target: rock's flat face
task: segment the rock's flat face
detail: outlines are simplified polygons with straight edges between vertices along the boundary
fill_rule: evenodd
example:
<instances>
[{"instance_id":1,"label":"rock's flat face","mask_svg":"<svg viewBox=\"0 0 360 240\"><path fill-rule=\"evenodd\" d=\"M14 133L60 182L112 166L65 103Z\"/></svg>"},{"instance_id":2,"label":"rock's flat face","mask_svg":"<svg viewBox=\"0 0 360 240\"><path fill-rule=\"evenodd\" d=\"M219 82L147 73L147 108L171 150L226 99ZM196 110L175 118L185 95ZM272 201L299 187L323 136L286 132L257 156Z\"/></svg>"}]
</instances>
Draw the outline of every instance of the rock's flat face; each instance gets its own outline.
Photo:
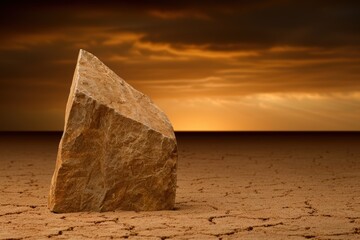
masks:
<instances>
[{"instance_id":1,"label":"rock's flat face","mask_svg":"<svg viewBox=\"0 0 360 240\"><path fill-rule=\"evenodd\" d=\"M98 211L125 210L157 210L170 209L174 207L176 187L177 148L175 136L171 124L166 116L148 97L136 90L119 77L97 58L84 50L80 50L77 64L66 109L65 124L64 132L59 147L55 171L52 180L48 204L49 209L54 212Z\"/></svg>"}]
</instances>

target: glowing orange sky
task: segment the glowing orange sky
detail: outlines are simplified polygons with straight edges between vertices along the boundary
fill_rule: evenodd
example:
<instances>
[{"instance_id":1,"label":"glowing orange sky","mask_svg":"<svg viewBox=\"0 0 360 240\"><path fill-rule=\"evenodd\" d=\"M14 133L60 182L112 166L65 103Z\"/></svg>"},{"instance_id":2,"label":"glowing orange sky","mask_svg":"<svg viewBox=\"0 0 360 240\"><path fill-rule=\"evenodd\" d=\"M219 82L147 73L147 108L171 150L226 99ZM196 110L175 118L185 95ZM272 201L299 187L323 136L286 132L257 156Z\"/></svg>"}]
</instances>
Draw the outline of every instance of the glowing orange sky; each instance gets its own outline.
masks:
<instances>
[{"instance_id":1,"label":"glowing orange sky","mask_svg":"<svg viewBox=\"0 0 360 240\"><path fill-rule=\"evenodd\" d=\"M359 31L360 7L357 1L342 3L338 1L269 1L251 1L239 3L208 1L206 6L188 1L170 4L165 2L150 5L145 1L140 1L135 4L127 3L105 2L100 5L81 3L65 5L44 4L34 5L4 5L2 9L1 26L3 30L0 39L0 109L1 113L0 130L62 130L63 126L65 105L79 48L92 52L119 75L136 88L150 96L168 115L176 130L360 130L360 35Z\"/></svg>"}]
</instances>

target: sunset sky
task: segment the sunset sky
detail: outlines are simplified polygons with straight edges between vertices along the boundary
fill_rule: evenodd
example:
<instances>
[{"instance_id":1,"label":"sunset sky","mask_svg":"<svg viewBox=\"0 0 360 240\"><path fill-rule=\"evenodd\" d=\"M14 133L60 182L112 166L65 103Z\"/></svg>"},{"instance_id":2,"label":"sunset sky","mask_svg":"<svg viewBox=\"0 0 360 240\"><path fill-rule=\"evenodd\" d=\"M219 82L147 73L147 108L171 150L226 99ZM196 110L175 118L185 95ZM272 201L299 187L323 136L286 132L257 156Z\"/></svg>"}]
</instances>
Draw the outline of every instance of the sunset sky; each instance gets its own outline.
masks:
<instances>
[{"instance_id":1,"label":"sunset sky","mask_svg":"<svg viewBox=\"0 0 360 240\"><path fill-rule=\"evenodd\" d=\"M63 130L65 106L80 47L95 55L130 84L151 97L155 103L163 109L172 122L175 130L326 130L360 130L360 1L318 1L276 0L250 1L177 1L173 4L168 1L125 1L121 3L101 1L96 5L84 2L55 4L50 1L40 1L14 5L2 3L0 19L1 32L0 37L0 130Z\"/></svg>"}]
</instances>

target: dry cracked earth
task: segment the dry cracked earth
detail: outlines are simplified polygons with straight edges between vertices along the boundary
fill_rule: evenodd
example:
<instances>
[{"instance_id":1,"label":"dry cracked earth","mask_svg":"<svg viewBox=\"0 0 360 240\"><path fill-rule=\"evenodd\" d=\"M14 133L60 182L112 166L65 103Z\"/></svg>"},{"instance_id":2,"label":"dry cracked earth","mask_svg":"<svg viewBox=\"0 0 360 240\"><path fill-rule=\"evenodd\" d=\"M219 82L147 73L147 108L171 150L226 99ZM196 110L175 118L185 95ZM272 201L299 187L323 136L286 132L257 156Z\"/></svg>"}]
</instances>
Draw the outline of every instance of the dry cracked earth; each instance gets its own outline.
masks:
<instances>
[{"instance_id":1,"label":"dry cracked earth","mask_svg":"<svg viewBox=\"0 0 360 240\"><path fill-rule=\"evenodd\" d=\"M57 214L51 213L46 207L50 181L54 169L57 147L60 137L60 133L1 133L0 141L0 239L85 239L89 238L104 239L306 239L360 239L360 133L178 133L179 154L176 208L171 211L145 212L127 212L123 211L94 213L79 213Z\"/></svg>"}]
</instances>

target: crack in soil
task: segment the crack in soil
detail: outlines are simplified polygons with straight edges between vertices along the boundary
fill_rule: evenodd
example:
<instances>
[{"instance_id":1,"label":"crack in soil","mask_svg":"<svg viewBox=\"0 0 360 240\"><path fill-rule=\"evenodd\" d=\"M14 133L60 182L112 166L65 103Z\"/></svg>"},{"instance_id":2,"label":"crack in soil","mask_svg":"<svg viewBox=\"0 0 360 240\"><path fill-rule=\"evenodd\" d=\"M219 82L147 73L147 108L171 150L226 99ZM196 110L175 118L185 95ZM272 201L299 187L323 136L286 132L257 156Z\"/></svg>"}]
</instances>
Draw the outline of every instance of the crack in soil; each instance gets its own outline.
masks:
<instances>
[{"instance_id":1,"label":"crack in soil","mask_svg":"<svg viewBox=\"0 0 360 240\"><path fill-rule=\"evenodd\" d=\"M116 219L107 219L95 221L93 222L95 225L100 224L106 222L111 222L118 223L119 218L114 218Z\"/></svg>"},{"instance_id":2,"label":"crack in soil","mask_svg":"<svg viewBox=\"0 0 360 240\"><path fill-rule=\"evenodd\" d=\"M317 211L309 202L310 201L306 201L304 202L306 206L305 208L310 209L309 213L308 211L309 215L313 215L318 212Z\"/></svg>"},{"instance_id":3,"label":"crack in soil","mask_svg":"<svg viewBox=\"0 0 360 240\"><path fill-rule=\"evenodd\" d=\"M58 233L52 234L47 235L48 238L50 238L62 235L63 233L69 231L73 231L74 229L74 227L70 227L68 228L63 230L59 230Z\"/></svg>"},{"instance_id":4,"label":"crack in soil","mask_svg":"<svg viewBox=\"0 0 360 240\"><path fill-rule=\"evenodd\" d=\"M0 204L0 206L8 206L23 207L28 207L33 208L40 207L44 207L47 206L42 204L38 205L32 204L33 205L29 205L13 204Z\"/></svg>"},{"instance_id":5,"label":"crack in soil","mask_svg":"<svg viewBox=\"0 0 360 240\"><path fill-rule=\"evenodd\" d=\"M125 227L126 226L125 230L129 231L129 234L122 237L123 238L127 239L131 237L138 236L138 233L134 231L135 227L136 226L124 223Z\"/></svg>"},{"instance_id":6,"label":"crack in soil","mask_svg":"<svg viewBox=\"0 0 360 240\"><path fill-rule=\"evenodd\" d=\"M329 234L315 235L300 234L288 235L289 236L296 236L303 237L307 239L311 239L319 237L327 237L342 236L359 235L360 235L360 228L354 228L352 232L348 232L336 233Z\"/></svg>"},{"instance_id":7,"label":"crack in soil","mask_svg":"<svg viewBox=\"0 0 360 240\"><path fill-rule=\"evenodd\" d=\"M246 231L251 231L255 229L253 228L263 228L274 227L280 225L284 225L284 223L283 222L280 222L272 224L268 224L258 225L250 226L244 229L245 228L238 228L232 230L232 231L225 233L219 234L215 234L213 235L217 237L221 240L224 236L228 236L233 235L237 233L241 232L245 230Z\"/></svg>"},{"instance_id":8,"label":"crack in soil","mask_svg":"<svg viewBox=\"0 0 360 240\"><path fill-rule=\"evenodd\" d=\"M26 210L22 211L10 212L0 215L0 217L11 215L21 214L29 211L30 210Z\"/></svg>"},{"instance_id":9,"label":"crack in soil","mask_svg":"<svg viewBox=\"0 0 360 240\"><path fill-rule=\"evenodd\" d=\"M211 216L207 219L211 224L216 224L216 222L214 220L218 218L235 217L246 219L250 219L257 220L267 221L271 219L267 217L252 217L242 216L235 214L229 214L227 215Z\"/></svg>"}]
</instances>

